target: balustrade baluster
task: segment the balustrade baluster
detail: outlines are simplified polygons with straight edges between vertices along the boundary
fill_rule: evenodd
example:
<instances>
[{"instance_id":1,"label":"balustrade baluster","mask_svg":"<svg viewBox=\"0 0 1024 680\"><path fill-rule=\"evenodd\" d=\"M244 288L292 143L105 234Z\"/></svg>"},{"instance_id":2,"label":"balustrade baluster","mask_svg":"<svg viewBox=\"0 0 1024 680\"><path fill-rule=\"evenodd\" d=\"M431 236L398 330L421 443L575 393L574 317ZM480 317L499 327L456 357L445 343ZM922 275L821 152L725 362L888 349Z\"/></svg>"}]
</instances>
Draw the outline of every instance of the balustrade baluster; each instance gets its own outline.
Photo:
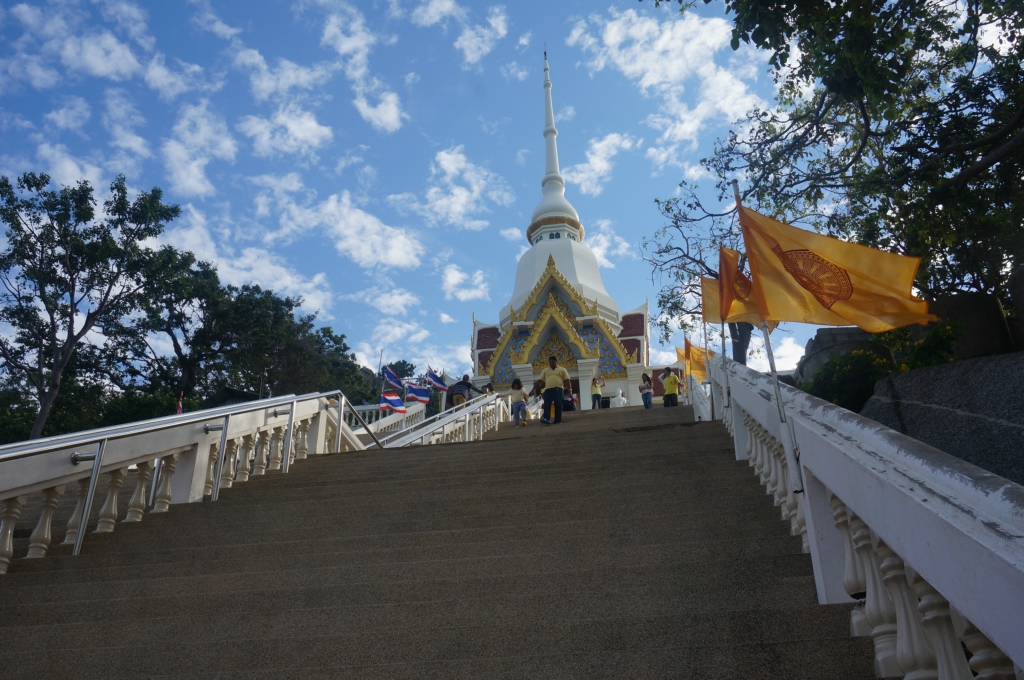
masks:
<instances>
[{"instance_id":1,"label":"balustrade baluster","mask_svg":"<svg viewBox=\"0 0 1024 680\"><path fill-rule=\"evenodd\" d=\"M896 612L897 630L896 656L898 665L905 676L904 680L934 680L938 678L937 664L921 622L916 595L911 592L907 580L904 562L879 538L875 547L875 551L883 581Z\"/></svg>"},{"instance_id":2,"label":"balustrade baluster","mask_svg":"<svg viewBox=\"0 0 1024 680\"><path fill-rule=\"evenodd\" d=\"M235 458L238 450L238 442L234 439L228 439L226 443L224 456L225 456L222 466L221 477L219 484L219 489L231 488L233 484Z\"/></svg>"},{"instance_id":3,"label":"balustrade baluster","mask_svg":"<svg viewBox=\"0 0 1024 680\"><path fill-rule=\"evenodd\" d=\"M106 500L100 510L98 523L94 533L108 533L114 530L116 523L118 511L117 505L118 495L123 485L127 472L127 468L122 468L111 471L108 475L108 488Z\"/></svg>"},{"instance_id":4,"label":"balustrade baluster","mask_svg":"<svg viewBox=\"0 0 1024 680\"><path fill-rule=\"evenodd\" d=\"M242 441L241 449L237 466L237 470L234 479L235 482L244 482L248 481L250 473L249 468L250 459L255 441L254 435L251 434L243 436Z\"/></svg>"},{"instance_id":5,"label":"balustrade baluster","mask_svg":"<svg viewBox=\"0 0 1024 680\"><path fill-rule=\"evenodd\" d=\"M855 549L849 525L848 510L844 503L832 493L828 493L829 502L834 511L833 516L836 528L840 531L844 545L844 568L843 583L844 589L850 597L858 601L857 607L851 611L851 635L857 637L870 635L870 627L866 621L863 608L866 589L863 564Z\"/></svg>"},{"instance_id":6,"label":"balustrade baluster","mask_svg":"<svg viewBox=\"0 0 1024 680\"><path fill-rule=\"evenodd\" d=\"M123 522L132 522L141 521L147 504L147 499L146 488L152 477L154 470L154 464L151 460L138 464L136 472L137 477L135 490L129 502L129 509Z\"/></svg>"},{"instance_id":7,"label":"balustrade baluster","mask_svg":"<svg viewBox=\"0 0 1024 680\"><path fill-rule=\"evenodd\" d=\"M298 435L296 439L295 460L306 459L308 454L308 434L311 424L309 420L302 420L297 427Z\"/></svg>"},{"instance_id":8,"label":"balustrade baluster","mask_svg":"<svg viewBox=\"0 0 1024 680\"><path fill-rule=\"evenodd\" d=\"M849 525L856 552L861 556L864 571L866 588L865 611L866 620L870 627L875 650L875 671L878 678L898 677L901 673L896 658L896 634L897 630L896 613L887 593L884 585L873 548L871 533L866 524L848 509Z\"/></svg>"},{"instance_id":9,"label":"balustrade baluster","mask_svg":"<svg viewBox=\"0 0 1024 680\"><path fill-rule=\"evenodd\" d=\"M973 676L959 639L954 630L948 601L914 570L907 568L908 581L919 599L917 607L923 618L922 621L936 661L939 680L972 680Z\"/></svg>"},{"instance_id":10,"label":"balustrade baluster","mask_svg":"<svg viewBox=\"0 0 1024 680\"><path fill-rule=\"evenodd\" d=\"M169 507L172 495L172 480L180 454L176 453L162 457L161 471L158 488L154 503L154 506L151 512L156 513L166 512ZM211 493L212 491L212 481L211 483Z\"/></svg>"},{"instance_id":11,"label":"balustrade baluster","mask_svg":"<svg viewBox=\"0 0 1024 680\"><path fill-rule=\"evenodd\" d=\"M284 429L283 425L273 428L273 432L271 437L269 467L268 469L272 471L276 470L280 470L282 461L282 442Z\"/></svg>"},{"instance_id":12,"label":"balustrade baluster","mask_svg":"<svg viewBox=\"0 0 1024 680\"><path fill-rule=\"evenodd\" d=\"M13 554L13 531L27 501L27 496L17 496L3 500L4 509L0 517L0 574L6 574Z\"/></svg>"},{"instance_id":13,"label":"balustrade baluster","mask_svg":"<svg viewBox=\"0 0 1024 680\"><path fill-rule=\"evenodd\" d=\"M970 668L977 673L975 680L1013 680L1017 677L1013 662L972 623L968 619L963 619L964 627L962 638L965 645L972 654L969 663Z\"/></svg>"},{"instance_id":14,"label":"balustrade baluster","mask_svg":"<svg viewBox=\"0 0 1024 680\"><path fill-rule=\"evenodd\" d=\"M256 447L256 456L252 473L253 476L261 476L265 474L267 468L268 458L268 450L271 433L267 430L263 430L258 433L258 438Z\"/></svg>"},{"instance_id":15,"label":"balustrade baluster","mask_svg":"<svg viewBox=\"0 0 1024 680\"><path fill-rule=\"evenodd\" d=\"M214 488L214 478L217 460L219 456L219 443L215 442L210 444L209 454L203 493L204 496L211 496Z\"/></svg>"},{"instance_id":16,"label":"balustrade baluster","mask_svg":"<svg viewBox=\"0 0 1024 680\"><path fill-rule=\"evenodd\" d=\"M60 497L64 492L65 486L56 486L44 490L40 517L30 537L30 544L26 558L42 558L47 554L49 545L51 541L51 529L52 519Z\"/></svg>"},{"instance_id":17,"label":"balustrade baluster","mask_svg":"<svg viewBox=\"0 0 1024 680\"><path fill-rule=\"evenodd\" d=\"M78 490L75 509L68 523L66 530L65 537L61 545L74 545L80 528L90 480L88 476L78 480Z\"/></svg>"}]
</instances>

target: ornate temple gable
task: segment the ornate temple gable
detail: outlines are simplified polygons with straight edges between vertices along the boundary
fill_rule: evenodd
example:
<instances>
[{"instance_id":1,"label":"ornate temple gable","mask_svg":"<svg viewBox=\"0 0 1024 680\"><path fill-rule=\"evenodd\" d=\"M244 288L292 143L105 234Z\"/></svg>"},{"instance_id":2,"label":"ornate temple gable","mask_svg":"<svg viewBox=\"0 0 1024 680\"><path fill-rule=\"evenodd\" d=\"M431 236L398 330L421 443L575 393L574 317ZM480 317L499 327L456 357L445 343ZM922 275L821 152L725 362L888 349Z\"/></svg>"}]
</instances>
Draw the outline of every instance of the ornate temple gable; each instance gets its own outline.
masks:
<instances>
[{"instance_id":1,"label":"ornate temple gable","mask_svg":"<svg viewBox=\"0 0 1024 680\"><path fill-rule=\"evenodd\" d=\"M529 362L529 356L540 343L545 333L548 321L551 321L566 334L570 343L579 349L581 358L588 359L596 357L596 355L578 333L571 318L565 316L556 304L546 304L534 322L533 331L528 339L522 346L518 353L513 355L512 362L516 364L523 364Z\"/></svg>"},{"instance_id":2,"label":"ornate temple gable","mask_svg":"<svg viewBox=\"0 0 1024 680\"><path fill-rule=\"evenodd\" d=\"M645 336L645 330L646 326L644 314L631 313L622 316L621 320L622 330L619 334L619 338L636 337L641 337Z\"/></svg>"},{"instance_id":3,"label":"ornate temple gable","mask_svg":"<svg viewBox=\"0 0 1024 680\"><path fill-rule=\"evenodd\" d=\"M477 336L476 349L480 350L487 349L493 349L497 347L500 336L500 330L494 326L480 328L477 332Z\"/></svg>"},{"instance_id":4,"label":"ornate temple gable","mask_svg":"<svg viewBox=\"0 0 1024 680\"><path fill-rule=\"evenodd\" d=\"M519 330L514 326L510 325L502 332L496 344L496 348L489 356L487 362L480 361L481 374L492 376L497 386L499 378L495 370L501 368L499 372L511 371L510 355L518 351L525 339L521 335Z\"/></svg>"},{"instance_id":5,"label":"ornate temple gable","mask_svg":"<svg viewBox=\"0 0 1024 680\"><path fill-rule=\"evenodd\" d=\"M603 335L612 348L621 358L623 364L631 364L638 363L638 350L628 353L620 340L604 320L600 318L594 320L594 325L601 329Z\"/></svg>"},{"instance_id":6,"label":"ornate temple gable","mask_svg":"<svg viewBox=\"0 0 1024 680\"><path fill-rule=\"evenodd\" d=\"M532 364L532 368L536 370L541 370L548 365L548 357L552 356L556 357L559 365L568 368L573 368L578 365L576 356L571 347L563 341L555 329L551 330L547 341L541 348Z\"/></svg>"},{"instance_id":7,"label":"ornate temple gable","mask_svg":"<svg viewBox=\"0 0 1024 680\"><path fill-rule=\"evenodd\" d=\"M596 301L590 302L559 272L552 255L549 255L546 268L523 304L518 310L511 310L511 318L513 322L527 320L527 314L532 307L540 302L541 296L548 284L553 278L556 283L575 305L582 311L582 315L594 315L598 314Z\"/></svg>"}]
</instances>

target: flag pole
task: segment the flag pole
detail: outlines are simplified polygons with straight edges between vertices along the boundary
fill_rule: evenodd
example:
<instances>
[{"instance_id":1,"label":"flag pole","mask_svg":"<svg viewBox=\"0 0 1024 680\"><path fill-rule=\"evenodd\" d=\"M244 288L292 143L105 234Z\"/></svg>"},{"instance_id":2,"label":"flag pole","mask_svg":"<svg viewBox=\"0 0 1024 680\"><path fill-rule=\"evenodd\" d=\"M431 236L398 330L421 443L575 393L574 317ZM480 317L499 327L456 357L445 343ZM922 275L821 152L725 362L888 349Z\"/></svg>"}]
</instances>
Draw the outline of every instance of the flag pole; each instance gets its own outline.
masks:
<instances>
[{"instance_id":1,"label":"flag pole","mask_svg":"<svg viewBox=\"0 0 1024 680\"><path fill-rule=\"evenodd\" d=\"M777 404L781 422L785 424L787 421L783 404L781 391L773 353L770 338L767 322L762 321L761 325L761 329L763 333L766 352L769 362L770 372L772 377ZM742 208L742 204L738 187L738 180L733 178L732 183L734 195L738 211Z\"/></svg>"},{"instance_id":2,"label":"flag pole","mask_svg":"<svg viewBox=\"0 0 1024 680\"><path fill-rule=\"evenodd\" d=\"M731 395L729 385L729 379L726 358L726 347L725 324L724 319L721 323L722 345L722 364L725 381L725 403L723 407L723 410L730 407L731 399Z\"/></svg>"}]
</instances>

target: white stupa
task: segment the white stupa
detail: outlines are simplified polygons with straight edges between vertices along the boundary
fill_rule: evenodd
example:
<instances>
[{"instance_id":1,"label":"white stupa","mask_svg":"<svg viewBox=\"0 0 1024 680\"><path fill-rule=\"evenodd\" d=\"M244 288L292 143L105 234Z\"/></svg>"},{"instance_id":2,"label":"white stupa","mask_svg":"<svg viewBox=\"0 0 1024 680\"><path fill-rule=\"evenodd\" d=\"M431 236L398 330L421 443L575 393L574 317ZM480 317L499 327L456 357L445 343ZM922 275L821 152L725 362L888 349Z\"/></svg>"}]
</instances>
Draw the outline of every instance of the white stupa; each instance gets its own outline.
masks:
<instances>
[{"instance_id":1,"label":"white stupa","mask_svg":"<svg viewBox=\"0 0 1024 680\"><path fill-rule=\"evenodd\" d=\"M629 396L631 403L639 404L638 384L649 358L648 303L620 316L617 302L607 293L596 257L585 242L585 230L577 212L565 196L565 183L559 168L549 66L545 53L544 65L545 113L545 172L541 184L543 196L533 213L526 235L531 247L519 259L514 290L509 303L501 309L499 324L485 324L474 319L472 346L476 384L492 383L497 387L507 386L517 376L529 387L552 354L569 370L575 384L582 384L587 396L590 379L599 374L605 378L610 395L617 387ZM584 399L584 408L589 408L589 399Z\"/></svg>"}]
</instances>

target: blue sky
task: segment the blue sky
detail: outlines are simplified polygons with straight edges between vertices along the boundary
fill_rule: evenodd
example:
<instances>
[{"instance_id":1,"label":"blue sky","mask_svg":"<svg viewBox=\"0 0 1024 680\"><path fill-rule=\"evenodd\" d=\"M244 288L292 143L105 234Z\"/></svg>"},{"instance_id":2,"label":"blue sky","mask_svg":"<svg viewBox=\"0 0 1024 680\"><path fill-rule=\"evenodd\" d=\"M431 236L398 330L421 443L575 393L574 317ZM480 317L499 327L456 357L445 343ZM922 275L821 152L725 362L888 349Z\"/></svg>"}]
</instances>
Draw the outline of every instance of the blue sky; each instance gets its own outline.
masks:
<instances>
[{"instance_id":1,"label":"blue sky","mask_svg":"<svg viewBox=\"0 0 1024 680\"><path fill-rule=\"evenodd\" d=\"M577 209L599 260L607 289L625 311L656 297L658 287L640 256L639 243L663 225L652 199L672 197L680 178L700 179L697 162L748 108L769 103L774 92L764 55L749 49L732 52L722 4L699 5L684 16L652 3L518 2L505 5L451 0L302 1L133 3L125 0L0 3L0 175L42 170L64 184L84 177L103 188L120 171L136 189L160 186L184 210L164 239L216 264L225 283L253 283L304 299L304 307L347 337L362 361L375 367L378 355L458 370L468 367L471 317L495 322L511 291L529 217L539 199L543 162L543 52L548 47L566 195ZM813 328L793 326L781 335L780 366L793 366ZM655 364L671 359L671 346L653 353Z\"/></svg>"}]
</instances>

